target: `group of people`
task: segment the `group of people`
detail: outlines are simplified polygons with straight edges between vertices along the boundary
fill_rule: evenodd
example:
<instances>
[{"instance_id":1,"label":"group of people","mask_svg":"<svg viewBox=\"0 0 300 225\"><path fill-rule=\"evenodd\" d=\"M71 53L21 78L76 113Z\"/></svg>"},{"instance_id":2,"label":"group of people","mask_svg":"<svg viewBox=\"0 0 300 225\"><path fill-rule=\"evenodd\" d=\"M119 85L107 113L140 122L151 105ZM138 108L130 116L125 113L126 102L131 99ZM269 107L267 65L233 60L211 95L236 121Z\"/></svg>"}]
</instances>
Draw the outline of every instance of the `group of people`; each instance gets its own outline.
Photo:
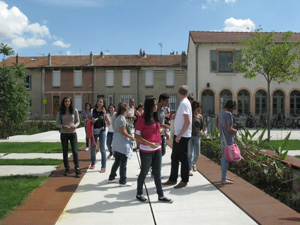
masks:
<instances>
[{"instance_id":1,"label":"group of people","mask_svg":"<svg viewBox=\"0 0 300 225\"><path fill-rule=\"evenodd\" d=\"M200 154L201 136L204 130L202 114L200 114L201 108L201 103L193 99L188 93L188 87L184 85L179 88L177 95L180 101L179 107L176 112L172 117L174 120L174 134L171 158L171 168L170 175L167 181L161 182L161 171L162 157L166 152L166 139L169 139L170 122L169 124L170 111L167 107L169 102L170 97L166 94L160 94L158 101L154 98L147 98L142 106L140 103L136 109L134 107L134 99L130 99L128 107L125 102L120 102L117 107L110 103L107 113L105 100L99 97L93 109L89 103L85 103L85 109L82 113L82 120L84 121L86 133L86 152L90 149L91 159L91 164L89 169L95 169L97 140L99 139L99 144L101 156L101 168L100 173L106 173L106 159L115 159L109 175L108 182L116 182L118 168L120 177L118 182L120 186L131 186L132 183L127 182L126 172L127 168L127 160L131 158L135 147L139 149L140 164L140 172L137 181L137 190L136 199L142 202L148 202L148 200L143 194L143 184L150 168L153 176L159 201L169 203L174 202L169 198L165 197L163 191L162 185L175 185L174 188L182 188L188 185L189 179L197 169L196 163ZM78 111L74 108L71 97L65 97L62 101L57 116L56 121L57 127L61 128L61 140L63 151L63 155L65 170L64 175L67 176L70 172L68 158L68 140L71 144L76 176L81 174L79 166L77 148L77 139L76 128L80 122ZM218 126L221 130L221 136L226 138L228 144L233 142L232 136L237 132L232 127L232 118L231 111L235 108L234 101L225 105L225 111L221 113ZM226 184L234 181L227 177L228 162L226 160L224 154L222 154L222 182ZM181 164L181 182L177 182L180 162ZM106 158L105 141L105 139L109 154ZM224 146L222 143L222 151L224 152Z\"/></svg>"}]
</instances>

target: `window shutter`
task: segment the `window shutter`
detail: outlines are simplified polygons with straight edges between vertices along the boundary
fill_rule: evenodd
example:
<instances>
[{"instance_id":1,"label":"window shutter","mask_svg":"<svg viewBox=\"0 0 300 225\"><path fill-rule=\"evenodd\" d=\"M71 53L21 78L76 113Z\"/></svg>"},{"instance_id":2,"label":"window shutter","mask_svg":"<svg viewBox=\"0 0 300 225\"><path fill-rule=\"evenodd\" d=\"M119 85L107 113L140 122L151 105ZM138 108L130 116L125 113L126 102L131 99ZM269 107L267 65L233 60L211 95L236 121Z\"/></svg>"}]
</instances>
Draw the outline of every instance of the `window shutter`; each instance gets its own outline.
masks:
<instances>
[{"instance_id":1,"label":"window shutter","mask_svg":"<svg viewBox=\"0 0 300 225\"><path fill-rule=\"evenodd\" d=\"M170 70L167 70L166 77L166 86L174 86L174 71Z\"/></svg>"},{"instance_id":2,"label":"window shutter","mask_svg":"<svg viewBox=\"0 0 300 225\"><path fill-rule=\"evenodd\" d=\"M106 86L110 87L114 86L114 71L112 70L107 70L106 73Z\"/></svg>"},{"instance_id":3,"label":"window shutter","mask_svg":"<svg viewBox=\"0 0 300 225\"><path fill-rule=\"evenodd\" d=\"M210 71L213 72L218 72L218 51L216 50L210 50Z\"/></svg>"},{"instance_id":4,"label":"window shutter","mask_svg":"<svg viewBox=\"0 0 300 225\"><path fill-rule=\"evenodd\" d=\"M56 70L52 71L52 86L55 87L60 87L61 74L60 70L58 70L54 71Z\"/></svg>"},{"instance_id":5,"label":"window shutter","mask_svg":"<svg viewBox=\"0 0 300 225\"><path fill-rule=\"evenodd\" d=\"M130 70L123 70L122 73L122 86L128 86L129 88L130 84Z\"/></svg>"},{"instance_id":6,"label":"window shutter","mask_svg":"<svg viewBox=\"0 0 300 225\"><path fill-rule=\"evenodd\" d=\"M74 87L81 87L82 85L82 70L74 70Z\"/></svg>"},{"instance_id":7,"label":"window shutter","mask_svg":"<svg viewBox=\"0 0 300 225\"><path fill-rule=\"evenodd\" d=\"M145 86L153 86L153 71L149 70L147 70L145 76Z\"/></svg>"}]
</instances>

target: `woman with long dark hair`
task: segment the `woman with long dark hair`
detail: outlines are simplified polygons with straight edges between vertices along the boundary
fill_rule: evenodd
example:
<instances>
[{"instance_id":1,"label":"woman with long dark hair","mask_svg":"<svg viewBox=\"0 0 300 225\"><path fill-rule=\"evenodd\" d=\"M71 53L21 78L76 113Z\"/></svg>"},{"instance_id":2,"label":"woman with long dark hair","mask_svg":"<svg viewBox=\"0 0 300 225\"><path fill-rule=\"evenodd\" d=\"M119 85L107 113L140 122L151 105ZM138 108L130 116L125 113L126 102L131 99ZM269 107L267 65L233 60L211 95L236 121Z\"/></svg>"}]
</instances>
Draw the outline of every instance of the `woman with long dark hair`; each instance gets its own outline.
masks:
<instances>
[{"instance_id":1,"label":"woman with long dark hair","mask_svg":"<svg viewBox=\"0 0 300 225\"><path fill-rule=\"evenodd\" d=\"M111 169L111 172L109 178L110 183L114 182L116 176L117 176L116 172L120 166L120 175L119 184L121 186L131 186L132 184L127 182L126 177L127 163L127 159L132 157L132 151L133 153L132 144L129 139L136 140L133 136L127 133L126 127L127 123L124 115L127 109L126 103L122 102L118 104L117 113L113 115L112 120L112 124L114 132L114 135L112 143L112 148L114 153L115 161Z\"/></svg>"},{"instance_id":2,"label":"woman with long dark hair","mask_svg":"<svg viewBox=\"0 0 300 225\"><path fill-rule=\"evenodd\" d=\"M79 166L78 154L77 147L77 136L76 129L79 125L80 123L79 114L77 110L78 109L74 109L71 97L64 97L60 104L59 111L57 114L56 119L56 125L60 130L61 132L60 137L62 145L64 166L65 167L64 176L67 176L70 172L70 168L68 158L68 144L69 140L72 148L73 160L75 167L75 172L78 177L81 172Z\"/></svg>"},{"instance_id":3,"label":"woman with long dark hair","mask_svg":"<svg viewBox=\"0 0 300 225\"><path fill-rule=\"evenodd\" d=\"M108 126L107 138L106 143L109 153L108 157L106 158L108 159L112 158L113 160L113 155L112 144L114 132L113 128L112 123ZM109 120L112 121L112 118L115 113L116 113L115 110L115 106L112 104L110 104L108 108L108 112Z\"/></svg>"},{"instance_id":4,"label":"woman with long dark hair","mask_svg":"<svg viewBox=\"0 0 300 225\"><path fill-rule=\"evenodd\" d=\"M140 142L141 171L138 177L137 192L136 198L142 202L148 202L149 200L143 196L143 184L148 173L150 167L152 166L152 174L154 175L154 179L156 187L156 191L158 195L158 200L162 202L172 203L173 202L170 198L165 197L162 189L161 178L161 166L162 158L161 137L162 129L160 129L160 122L158 118L157 109L157 100L154 98L149 98L145 100L144 107L144 114L138 118L135 130L135 136L136 140Z\"/></svg>"},{"instance_id":5,"label":"woman with long dark hair","mask_svg":"<svg viewBox=\"0 0 300 225\"><path fill-rule=\"evenodd\" d=\"M94 124L93 129L93 133L95 142L97 145L97 140L99 137L99 141L101 156L101 168L100 173L104 173L106 170L106 159L105 144L106 132L105 134L106 123L109 127L110 121L107 113L106 112L106 104L104 99L102 98L98 98L96 103L92 111L91 116L91 122ZM92 145L91 148L91 162L90 169L94 169L95 168L96 160L96 145Z\"/></svg>"}]
</instances>

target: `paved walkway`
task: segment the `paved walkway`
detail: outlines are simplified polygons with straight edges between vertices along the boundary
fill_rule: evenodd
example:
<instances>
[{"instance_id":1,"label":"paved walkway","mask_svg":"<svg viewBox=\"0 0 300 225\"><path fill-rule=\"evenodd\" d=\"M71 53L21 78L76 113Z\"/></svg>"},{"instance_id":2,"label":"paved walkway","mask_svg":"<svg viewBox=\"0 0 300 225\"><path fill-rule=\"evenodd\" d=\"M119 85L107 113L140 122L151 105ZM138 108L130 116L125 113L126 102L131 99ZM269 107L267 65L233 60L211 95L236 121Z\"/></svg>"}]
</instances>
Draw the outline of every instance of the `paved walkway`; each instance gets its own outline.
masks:
<instances>
[{"instance_id":1,"label":"paved walkway","mask_svg":"<svg viewBox=\"0 0 300 225\"><path fill-rule=\"evenodd\" d=\"M133 187L119 187L118 183L108 183L108 178L113 160L107 160L107 172L103 174L99 173L100 167L99 154L97 155L98 161L95 170L88 170L57 222L56 225L93 224L141 224L146 225L151 224L161 224L165 225L176 224L257 224L250 217L224 195L198 172L194 172L194 176L190 177L190 181L187 187L182 189L174 189L173 186L163 186L165 196L169 197L174 200L173 204L164 203L158 202L157 196L153 178L148 176L145 182L149 193L151 204L141 203L135 199L136 192L137 178L139 171L139 165L136 153L128 162L127 171L128 182L134 182ZM170 170L170 156L171 150L168 146L167 153L163 158L162 169L162 181L167 180Z\"/></svg>"}]
</instances>

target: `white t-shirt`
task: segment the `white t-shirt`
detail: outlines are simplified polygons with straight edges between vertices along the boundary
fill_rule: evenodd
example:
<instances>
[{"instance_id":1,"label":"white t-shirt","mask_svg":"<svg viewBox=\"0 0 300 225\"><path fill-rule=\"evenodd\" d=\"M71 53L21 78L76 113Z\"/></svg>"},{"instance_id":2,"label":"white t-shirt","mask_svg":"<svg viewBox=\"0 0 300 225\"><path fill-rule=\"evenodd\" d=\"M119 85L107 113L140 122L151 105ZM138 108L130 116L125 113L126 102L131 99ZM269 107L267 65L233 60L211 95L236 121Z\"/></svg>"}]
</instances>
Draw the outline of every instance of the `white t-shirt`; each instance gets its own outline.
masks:
<instances>
[{"instance_id":1,"label":"white t-shirt","mask_svg":"<svg viewBox=\"0 0 300 225\"><path fill-rule=\"evenodd\" d=\"M174 124L174 133L177 137L179 135L183 127L184 123L184 114L188 114L190 119L190 123L188 128L182 136L183 137L191 137L192 129L192 112L191 105L188 99L187 98L183 98L185 99L182 99L176 113Z\"/></svg>"}]
</instances>

